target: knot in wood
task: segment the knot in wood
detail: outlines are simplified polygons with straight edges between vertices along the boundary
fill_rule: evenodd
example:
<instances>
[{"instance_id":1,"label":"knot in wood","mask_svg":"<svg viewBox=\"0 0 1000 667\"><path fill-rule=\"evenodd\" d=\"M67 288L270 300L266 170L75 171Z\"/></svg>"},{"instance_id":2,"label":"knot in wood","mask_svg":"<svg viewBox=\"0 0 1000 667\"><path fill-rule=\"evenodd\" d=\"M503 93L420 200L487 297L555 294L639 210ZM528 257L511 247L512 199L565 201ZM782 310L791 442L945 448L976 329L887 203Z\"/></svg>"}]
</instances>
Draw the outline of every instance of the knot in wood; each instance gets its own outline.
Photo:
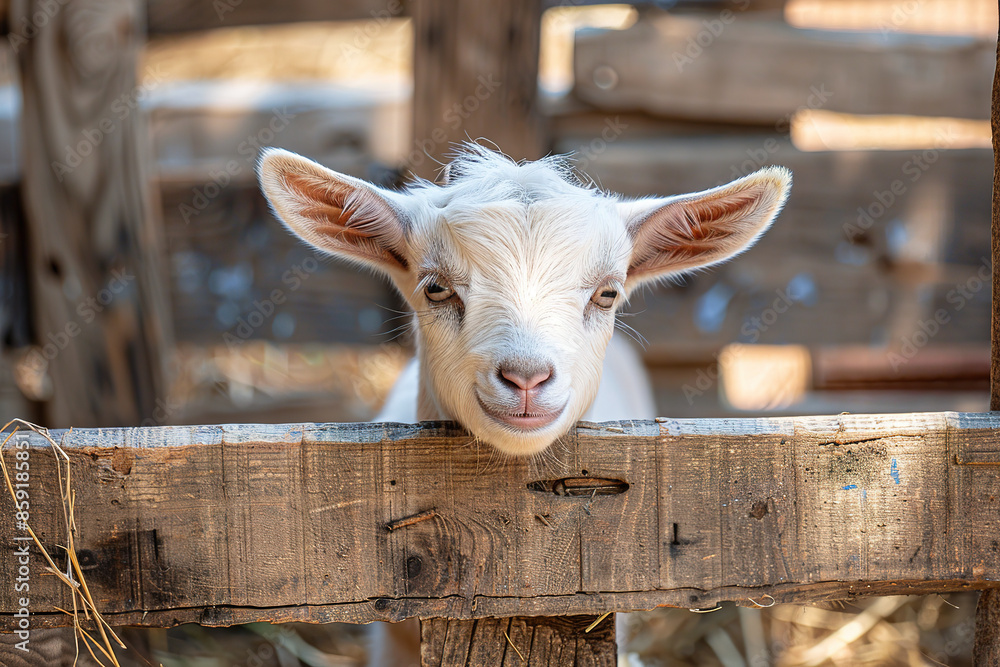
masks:
<instances>
[{"instance_id":1,"label":"knot in wood","mask_svg":"<svg viewBox=\"0 0 1000 667\"><path fill-rule=\"evenodd\" d=\"M752 504L750 512L750 516L760 521L769 511L768 505L767 501L757 501Z\"/></svg>"},{"instance_id":2,"label":"knot in wood","mask_svg":"<svg viewBox=\"0 0 1000 667\"><path fill-rule=\"evenodd\" d=\"M418 576L419 576L422 570L422 561L419 556L410 556L406 561L406 575L409 580Z\"/></svg>"}]
</instances>

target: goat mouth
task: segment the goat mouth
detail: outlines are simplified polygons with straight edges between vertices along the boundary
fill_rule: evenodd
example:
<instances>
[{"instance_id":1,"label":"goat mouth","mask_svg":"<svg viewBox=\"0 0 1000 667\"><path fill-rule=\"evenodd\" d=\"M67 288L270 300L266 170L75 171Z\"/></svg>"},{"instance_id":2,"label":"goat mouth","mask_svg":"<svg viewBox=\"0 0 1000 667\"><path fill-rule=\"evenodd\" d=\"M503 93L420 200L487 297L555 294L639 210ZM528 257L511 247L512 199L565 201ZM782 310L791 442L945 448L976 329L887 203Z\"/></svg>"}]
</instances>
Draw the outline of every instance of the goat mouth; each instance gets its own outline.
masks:
<instances>
[{"instance_id":1,"label":"goat mouth","mask_svg":"<svg viewBox=\"0 0 1000 667\"><path fill-rule=\"evenodd\" d=\"M490 408L476 392L476 397L481 408L488 417L504 426L521 431L529 431L540 430L551 425L560 417L565 409L565 405L554 411L522 413L511 413Z\"/></svg>"}]
</instances>

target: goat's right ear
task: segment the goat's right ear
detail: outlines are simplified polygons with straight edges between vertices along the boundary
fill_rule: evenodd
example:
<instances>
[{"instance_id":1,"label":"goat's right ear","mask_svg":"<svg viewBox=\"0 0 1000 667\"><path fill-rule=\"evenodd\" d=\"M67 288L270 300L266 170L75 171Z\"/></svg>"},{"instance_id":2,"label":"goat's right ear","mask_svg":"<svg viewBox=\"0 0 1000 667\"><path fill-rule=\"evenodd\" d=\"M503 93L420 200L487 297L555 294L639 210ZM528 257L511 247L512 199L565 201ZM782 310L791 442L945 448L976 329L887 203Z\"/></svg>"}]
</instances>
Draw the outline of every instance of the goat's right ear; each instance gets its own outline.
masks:
<instances>
[{"instance_id":1,"label":"goat's right ear","mask_svg":"<svg viewBox=\"0 0 1000 667\"><path fill-rule=\"evenodd\" d=\"M409 264L405 234L407 221L395 199L399 196L359 179L335 172L296 154L280 149L268 148L263 152L258 167L258 175L262 190L276 214L292 232L309 244L321 250L356 261L391 275L407 270Z\"/></svg>"}]
</instances>

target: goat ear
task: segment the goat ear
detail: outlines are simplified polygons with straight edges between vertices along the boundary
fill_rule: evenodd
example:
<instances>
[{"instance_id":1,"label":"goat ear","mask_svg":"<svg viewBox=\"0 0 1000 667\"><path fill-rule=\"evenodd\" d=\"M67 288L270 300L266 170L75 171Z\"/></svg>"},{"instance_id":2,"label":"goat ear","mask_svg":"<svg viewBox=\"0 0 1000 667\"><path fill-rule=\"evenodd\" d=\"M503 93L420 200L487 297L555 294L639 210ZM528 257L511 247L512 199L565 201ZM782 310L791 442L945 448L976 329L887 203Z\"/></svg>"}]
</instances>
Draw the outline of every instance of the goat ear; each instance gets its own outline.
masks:
<instances>
[{"instance_id":1,"label":"goat ear","mask_svg":"<svg viewBox=\"0 0 1000 667\"><path fill-rule=\"evenodd\" d=\"M258 176L263 192L276 214L295 235L316 248L375 268L391 275L408 269L405 234L407 222L401 211L400 196L358 179L332 171L312 161L290 152L271 148L264 151L258 166Z\"/></svg>"},{"instance_id":2,"label":"goat ear","mask_svg":"<svg viewBox=\"0 0 1000 667\"><path fill-rule=\"evenodd\" d=\"M698 193L662 199L627 202L620 204L627 229L633 241L633 248L627 280L630 288L645 281L661 278L724 261L749 248L770 225L784 204L791 184L791 171L781 167L769 167L725 185Z\"/></svg>"}]
</instances>

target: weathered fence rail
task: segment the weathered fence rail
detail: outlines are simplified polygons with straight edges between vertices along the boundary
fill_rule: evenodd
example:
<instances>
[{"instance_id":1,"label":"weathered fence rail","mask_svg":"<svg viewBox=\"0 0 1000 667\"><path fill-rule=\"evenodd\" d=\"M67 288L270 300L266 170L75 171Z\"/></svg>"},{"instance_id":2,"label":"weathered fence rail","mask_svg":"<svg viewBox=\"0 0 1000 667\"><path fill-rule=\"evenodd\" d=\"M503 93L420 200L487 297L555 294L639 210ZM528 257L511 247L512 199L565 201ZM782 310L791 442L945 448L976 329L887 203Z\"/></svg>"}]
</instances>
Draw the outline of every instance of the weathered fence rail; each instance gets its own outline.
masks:
<instances>
[{"instance_id":1,"label":"weathered fence rail","mask_svg":"<svg viewBox=\"0 0 1000 667\"><path fill-rule=\"evenodd\" d=\"M746 605L848 598L875 594L920 593L1000 586L1000 415L972 413L919 414L581 424L547 455L536 459L498 461L496 454L447 424L316 424L87 429L51 432L71 460L75 498L76 548L91 591L109 623L163 627L193 621L212 626L263 620L353 621L587 614L667 605L704 608L728 599ZM42 436L28 432L30 523L49 552L56 556L67 535L53 452ZM69 593L32 550L30 603L33 627L66 625ZM0 588L0 631L13 631L20 603L13 587ZM0 500L0 535L22 535L7 492ZM14 550L0 550L0 572L18 571ZM10 443L4 457L12 469Z\"/></svg>"}]
</instances>

